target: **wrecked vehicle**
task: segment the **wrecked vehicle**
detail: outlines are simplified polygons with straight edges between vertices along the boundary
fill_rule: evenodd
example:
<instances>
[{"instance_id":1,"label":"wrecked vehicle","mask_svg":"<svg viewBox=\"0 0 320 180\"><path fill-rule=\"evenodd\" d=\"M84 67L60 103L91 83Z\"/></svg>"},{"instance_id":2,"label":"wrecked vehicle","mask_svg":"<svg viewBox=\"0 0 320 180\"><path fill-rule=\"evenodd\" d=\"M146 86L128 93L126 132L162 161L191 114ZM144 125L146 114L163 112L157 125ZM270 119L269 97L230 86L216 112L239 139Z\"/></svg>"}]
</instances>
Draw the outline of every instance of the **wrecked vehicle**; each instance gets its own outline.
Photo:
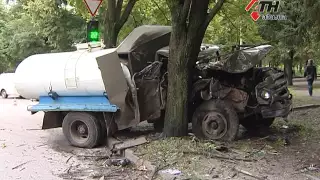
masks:
<instances>
[{"instance_id":1,"label":"wrecked vehicle","mask_svg":"<svg viewBox=\"0 0 320 180\"><path fill-rule=\"evenodd\" d=\"M239 123L249 130L256 130L271 126L276 117L286 118L291 111L292 97L287 87L287 81L282 71L275 68L267 67L256 67L265 57L271 49L271 45L261 45L239 49L225 56L221 56L220 50L218 46L213 46L202 49L199 54L196 69L197 70L193 80L193 84L192 93L189 100L189 115L195 135L200 137L217 140L221 139L226 140L231 140L235 139L238 131ZM169 53L168 46L157 52L157 59L163 62L168 61Z\"/></svg>"},{"instance_id":2,"label":"wrecked vehicle","mask_svg":"<svg viewBox=\"0 0 320 180\"><path fill-rule=\"evenodd\" d=\"M107 49L102 49L96 44L90 44L91 48L84 45L73 52L56 53L33 55L22 61L16 70L15 84L18 92L26 98L39 99L39 103L28 107L32 114L41 111L45 112L42 129L61 127L66 138L73 146L89 148L95 147L117 131L136 126L142 121L153 123L156 128L162 129L166 103L168 48L170 37L171 27L165 26L152 26L146 25L135 28L117 48ZM238 131L239 122L248 128L253 124L270 125L275 117L285 117L289 114L291 106L291 96L287 88L283 73L271 68L255 68L256 64L260 62L271 46L260 46L246 50L236 52L226 58L220 57L218 46L206 46L199 54L199 58L196 67L197 71L194 79L192 93L189 100L190 121L195 134L200 137L216 140L234 140Z\"/></svg>"}]
</instances>

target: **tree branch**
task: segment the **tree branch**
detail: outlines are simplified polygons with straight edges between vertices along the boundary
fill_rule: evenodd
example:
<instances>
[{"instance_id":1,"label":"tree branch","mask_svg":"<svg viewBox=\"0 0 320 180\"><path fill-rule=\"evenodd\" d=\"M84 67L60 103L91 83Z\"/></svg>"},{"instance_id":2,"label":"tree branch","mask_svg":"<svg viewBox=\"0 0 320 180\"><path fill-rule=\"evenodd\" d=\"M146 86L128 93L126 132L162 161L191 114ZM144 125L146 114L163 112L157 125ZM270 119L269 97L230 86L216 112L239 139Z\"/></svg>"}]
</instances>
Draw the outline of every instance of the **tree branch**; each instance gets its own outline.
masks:
<instances>
[{"instance_id":1,"label":"tree branch","mask_svg":"<svg viewBox=\"0 0 320 180\"><path fill-rule=\"evenodd\" d=\"M117 17L115 17L116 13L115 11L116 9L115 0L108 0L108 6L107 11L109 19L111 22L115 22L115 18Z\"/></svg>"},{"instance_id":2,"label":"tree branch","mask_svg":"<svg viewBox=\"0 0 320 180\"><path fill-rule=\"evenodd\" d=\"M129 1L126 6L124 11L121 16L120 20L116 23L116 28L119 29L124 25L128 18L134 6L137 1L138 0L129 0Z\"/></svg>"},{"instance_id":3,"label":"tree branch","mask_svg":"<svg viewBox=\"0 0 320 180\"><path fill-rule=\"evenodd\" d=\"M116 21L118 21L120 19L122 7L123 5L123 0L119 0L117 1L116 10Z\"/></svg>"},{"instance_id":4,"label":"tree branch","mask_svg":"<svg viewBox=\"0 0 320 180\"><path fill-rule=\"evenodd\" d=\"M156 5L159 10L163 15L165 18L168 24L170 22L164 11L155 0L152 0L152 2Z\"/></svg>"},{"instance_id":5,"label":"tree branch","mask_svg":"<svg viewBox=\"0 0 320 180\"><path fill-rule=\"evenodd\" d=\"M135 18L134 15L131 14L131 15L133 19L135 28L138 27L138 23Z\"/></svg>"},{"instance_id":6,"label":"tree branch","mask_svg":"<svg viewBox=\"0 0 320 180\"><path fill-rule=\"evenodd\" d=\"M205 22L206 25L208 25L216 14L217 14L222 7L224 3L226 0L219 0L216 4L213 9L210 10L210 13L209 13Z\"/></svg>"}]
</instances>

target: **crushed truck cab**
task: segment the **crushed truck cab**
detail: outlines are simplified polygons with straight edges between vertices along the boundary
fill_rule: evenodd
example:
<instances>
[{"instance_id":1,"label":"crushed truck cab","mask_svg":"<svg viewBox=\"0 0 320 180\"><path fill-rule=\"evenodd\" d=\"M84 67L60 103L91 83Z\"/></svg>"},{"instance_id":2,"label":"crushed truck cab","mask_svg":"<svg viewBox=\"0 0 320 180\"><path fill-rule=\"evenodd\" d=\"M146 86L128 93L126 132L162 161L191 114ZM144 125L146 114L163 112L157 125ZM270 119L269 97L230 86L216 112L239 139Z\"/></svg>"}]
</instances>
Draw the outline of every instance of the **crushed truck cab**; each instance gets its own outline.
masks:
<instances>
[{"instance_id":1,"label":"crushed truck cab","mask_svg":"<svg viewBox=\"0 0 320 180\"><path fill-rule=\"evenodd\" d=\"M133 127L144 121L154 124L155 130L162 130L164 123L164 117L166 106L168 79L167 65L169 58L169 45L171 30L171 26L144 25L133 30L117 48L102 49L98 43L84 44L79 45L77 50L72 52L41 54L30 56L20 63L15 73L15 85L17 90L23 97L31 99L39 99L39 104L28 106L28 111L35 113L41 111L45 112L43 120L43 129L62 127L63 132L70 144L77 147L92 148L104 142L106 138L117 131ZM189 120L192 124L193 132L200 138L230 141L235 139L240 123L248 129L254 125L270 126L276 117L286 117L291 111L291 95L287 88L283 72L270 68L256 68L255 66L264 58L271 47L267 46L259 46L246 50L241 50L231 53L231 56L225 58L221 57L219 47L203 45L199 54L198 63L194 65L195 71L192 89L188 104Z\"/></svg>"}]
</instances>

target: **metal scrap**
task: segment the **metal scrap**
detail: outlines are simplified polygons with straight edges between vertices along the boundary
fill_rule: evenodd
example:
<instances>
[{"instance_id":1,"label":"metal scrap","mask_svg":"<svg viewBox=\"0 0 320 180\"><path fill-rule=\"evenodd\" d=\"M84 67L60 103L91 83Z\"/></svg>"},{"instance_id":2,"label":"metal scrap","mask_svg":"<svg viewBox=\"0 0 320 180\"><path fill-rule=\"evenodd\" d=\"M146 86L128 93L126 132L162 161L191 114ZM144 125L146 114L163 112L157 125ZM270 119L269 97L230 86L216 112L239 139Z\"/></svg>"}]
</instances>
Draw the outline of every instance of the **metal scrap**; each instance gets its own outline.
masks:
<instances>
[{"instance_id":1,"label":"metal scrap","mask_svg":"<svg viewBox=\"0 0 320 180\"><path fill-rule=\"evenodd\" d=\"M121 143L115 144L113 149L111 150L113 151L117 151L133 147L147 143L148 143L148 142L145 137L141 137L134 139L130 139L125 141Z\"/></svg>"},{"instance_id":2,"label":"metal scrap","mask_svg":"<svg viewBox=\"0 0 320 180\"><path fill-rule=\"evenodd\" d=\"M122 166L122 167L130 164L130 160L129 160L126 158L119 158L115 159L108 159L107 162L106 160L104 164L107 166Z\"/></svg>"}]
</instances>

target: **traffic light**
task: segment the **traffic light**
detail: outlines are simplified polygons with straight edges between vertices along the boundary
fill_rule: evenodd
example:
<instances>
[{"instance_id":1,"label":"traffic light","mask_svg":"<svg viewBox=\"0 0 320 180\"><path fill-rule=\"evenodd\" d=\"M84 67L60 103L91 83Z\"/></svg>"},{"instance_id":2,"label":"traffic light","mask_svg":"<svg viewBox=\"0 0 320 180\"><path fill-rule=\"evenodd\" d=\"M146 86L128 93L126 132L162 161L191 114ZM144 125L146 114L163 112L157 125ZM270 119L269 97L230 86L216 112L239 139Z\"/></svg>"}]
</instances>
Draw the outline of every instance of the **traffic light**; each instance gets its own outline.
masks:
<instances>
[{"instance_id":1,"label":"traffic light","mask_svg":"<svg viewBox=\"0 0 320 180\"><path fill-rule=\"evenodd\" d=\"M87 41L90 42L98 42L100 39L99 26L99 22L94 20L92 20L88 22L87 27Z\"/></svg>"}]
</instances>

